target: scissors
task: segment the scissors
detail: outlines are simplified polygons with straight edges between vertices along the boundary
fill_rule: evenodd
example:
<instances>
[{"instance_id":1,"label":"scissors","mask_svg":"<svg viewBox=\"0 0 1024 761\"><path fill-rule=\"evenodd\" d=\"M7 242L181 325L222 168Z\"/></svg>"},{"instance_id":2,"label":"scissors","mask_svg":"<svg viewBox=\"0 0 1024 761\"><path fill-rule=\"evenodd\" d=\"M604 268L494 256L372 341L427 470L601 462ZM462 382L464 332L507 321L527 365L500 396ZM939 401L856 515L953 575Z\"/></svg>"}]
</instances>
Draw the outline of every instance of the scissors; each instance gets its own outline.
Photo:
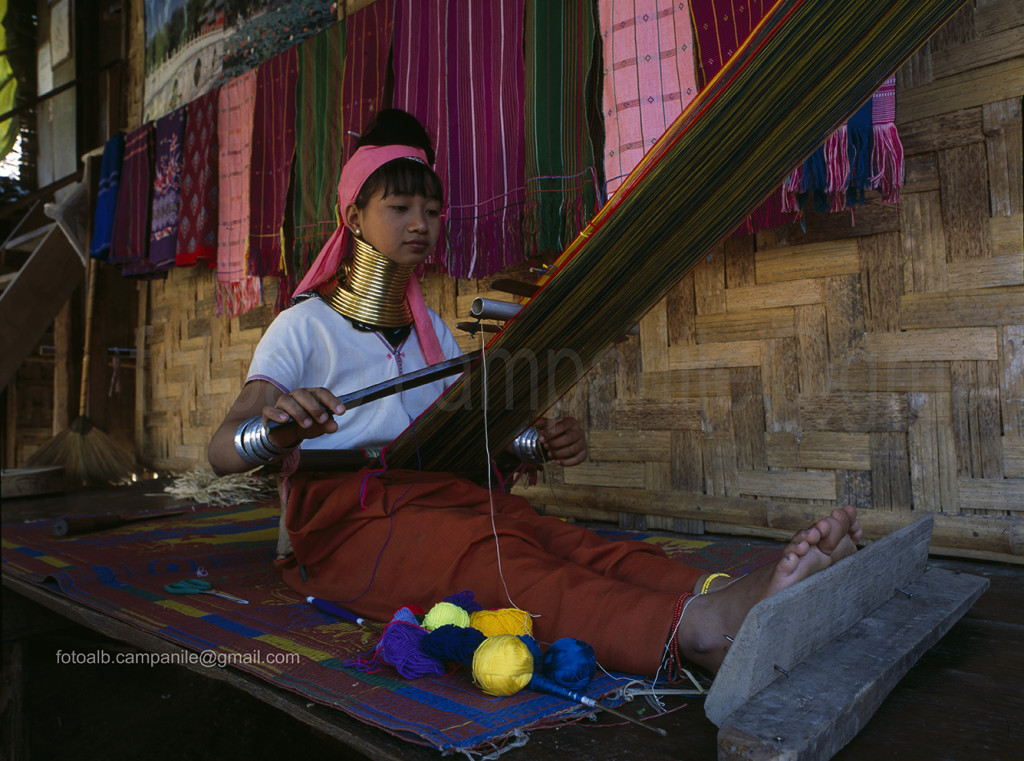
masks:
<instances>
[{"instance_id":1,"label":"scissors","mask_svg":"<svg viewBox=\"0 0 1024 761\"><path fill-rule=\"evenodd\" d=\"M213 590L210 583L197 579L184 579L164 586L164 590L173 594L211 594L243 604L248 604L249 601L229 594Z\"/></svg>"}]
</instances>

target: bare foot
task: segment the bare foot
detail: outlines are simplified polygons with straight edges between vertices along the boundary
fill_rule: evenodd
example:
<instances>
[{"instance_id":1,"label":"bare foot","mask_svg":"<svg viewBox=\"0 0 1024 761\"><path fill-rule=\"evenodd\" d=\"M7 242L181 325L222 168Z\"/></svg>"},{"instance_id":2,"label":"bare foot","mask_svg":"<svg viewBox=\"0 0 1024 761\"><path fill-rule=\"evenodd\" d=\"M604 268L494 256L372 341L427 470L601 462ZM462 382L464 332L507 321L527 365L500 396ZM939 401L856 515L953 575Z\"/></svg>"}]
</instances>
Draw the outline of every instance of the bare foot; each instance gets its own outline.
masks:
<instances>
[{"instance_id":1,"label":"bare foot","mask_svg":"<svg viewBox=\"0 0 1024 761\"><path fill-rule=\"evenodd\" d=\"M731 642L726 637L735 635L751 607L761 600L786 588L855 552L862 535L855 508L848 506L833 511L830 516L797 533L784 549L782 558L775 563L763 566L738 579L716 579L707 595L698 595L688 602L677 636L684 657L712 672L717 672Z\"/></svg>"}]
</instances>

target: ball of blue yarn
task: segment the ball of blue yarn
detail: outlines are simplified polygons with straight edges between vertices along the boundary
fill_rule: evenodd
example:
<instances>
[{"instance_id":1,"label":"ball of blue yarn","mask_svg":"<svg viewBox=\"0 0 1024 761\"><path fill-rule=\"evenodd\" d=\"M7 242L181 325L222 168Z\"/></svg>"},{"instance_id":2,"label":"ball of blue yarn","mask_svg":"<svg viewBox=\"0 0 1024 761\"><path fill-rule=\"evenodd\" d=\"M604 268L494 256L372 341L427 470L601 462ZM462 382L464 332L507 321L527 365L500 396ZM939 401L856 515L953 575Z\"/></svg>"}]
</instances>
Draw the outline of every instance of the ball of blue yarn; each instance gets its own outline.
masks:
<instances>
[{"instance_id":1,"label":"ball of blue yarn","mask_svg":"<svg viewBox=\"0 0 1024 761\"><path fill-rule=\"evenodd\" d=\"M581 690L587 687L596 672L596 660L593 648L588 643L570 638L564 638L553 643L543 655L541 669L544 674L560 685L576 690Z\"/></svg>"},{"instance_id":2,"label":"ball of blue yarn","mask_svg":"<svg viewBox=\"0 0 1024 761\"><path fill-rule=\"evenodd\" d=\"M421 648L424 653L434 659L444 662L455 662L472 667L473 655L485 638L482 632L472 627L463 627L450 624L440 627L428 633L421 643Z\"/></svg>"}]
</instances>

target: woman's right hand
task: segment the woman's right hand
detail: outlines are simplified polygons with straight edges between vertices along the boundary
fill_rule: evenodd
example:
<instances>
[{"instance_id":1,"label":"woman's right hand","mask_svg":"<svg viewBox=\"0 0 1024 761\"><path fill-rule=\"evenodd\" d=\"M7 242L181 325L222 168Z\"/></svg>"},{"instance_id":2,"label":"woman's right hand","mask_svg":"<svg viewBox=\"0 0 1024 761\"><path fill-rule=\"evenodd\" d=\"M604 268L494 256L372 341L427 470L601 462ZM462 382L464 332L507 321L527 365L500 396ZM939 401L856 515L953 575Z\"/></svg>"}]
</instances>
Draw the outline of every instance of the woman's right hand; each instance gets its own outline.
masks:
<instances>
[{"instance_id":1,"label":"woman's right hand","mask_svg":"<svg viewBox=\"0 0 1024 761\"><path fill-rule=\"evenodd\" d=\"M272 421L281 424L269 433L270 439L280 446L291 446L301 440L310 439L338 431L338 425L333 416L345 413L345 408L337 397L325 387L317 388L301 388L279 396L272 405L265 406L262 411L263 417L268 421Z\"/></svg>"}]
</instances>

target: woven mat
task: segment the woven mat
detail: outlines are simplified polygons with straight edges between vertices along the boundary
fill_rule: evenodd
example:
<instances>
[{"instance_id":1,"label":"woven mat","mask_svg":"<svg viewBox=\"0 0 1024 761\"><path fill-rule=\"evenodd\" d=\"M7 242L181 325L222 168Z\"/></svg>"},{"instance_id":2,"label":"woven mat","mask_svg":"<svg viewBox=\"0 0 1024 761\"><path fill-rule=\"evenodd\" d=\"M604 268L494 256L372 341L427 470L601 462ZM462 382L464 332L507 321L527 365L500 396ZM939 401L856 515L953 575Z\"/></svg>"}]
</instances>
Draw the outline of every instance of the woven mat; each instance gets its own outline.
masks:
<instances>
[{"instance_id":1,"label":"woven mat","mask_svg":"<svg viewBox=\"0 0 1024 761\"><path fill-rule=\"evenodd\" d=\"M370 653L379 633L322 615L282 582L273 564L279 512L274 504L228 507L190 506L185 514L74 537L54 538L49 521L2 526L2 572L55 590L85 605L210 658L236 668L409 741L447 751L488 752L532 730L576 721L593 711L526 690L506 699L487 696L474 686L465 668L438 678L403 679L389 667L371 675L344 665L349 658ZM637 538L661 545L672 556L698 567L742 573L779 555L776 546L736 539L696 540L635 532L599 531L611 538ZM247 606L208 594L182 596L164 592L164 584L198 576L223 591L248 600ZM594 699L610 694L633 675L599 674L586 692Z\"/></svg>"}]
</instances>

